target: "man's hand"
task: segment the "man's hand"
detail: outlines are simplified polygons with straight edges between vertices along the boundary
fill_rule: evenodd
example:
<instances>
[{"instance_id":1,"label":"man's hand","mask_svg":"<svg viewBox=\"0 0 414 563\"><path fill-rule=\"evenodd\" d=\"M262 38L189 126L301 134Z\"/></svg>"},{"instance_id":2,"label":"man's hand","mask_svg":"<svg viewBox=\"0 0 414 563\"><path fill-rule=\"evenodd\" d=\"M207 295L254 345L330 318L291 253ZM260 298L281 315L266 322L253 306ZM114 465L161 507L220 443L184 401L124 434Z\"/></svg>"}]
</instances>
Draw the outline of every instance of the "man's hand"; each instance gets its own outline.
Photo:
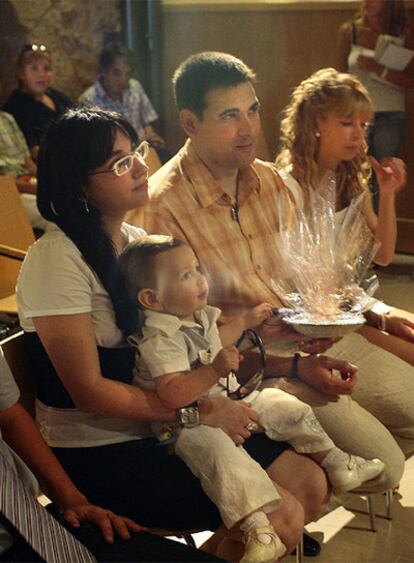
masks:
<instances>
[{"instance_id":1,"label":"man's hand","mask_svg":"<svg viewBox=\"0 0 414 563\"><path fill-rule=\"evenodd\" d=\"M328 395L351 394L356 383L357 375L357 367L351 363L322 355L311 355L306 357L301 358L298 363L298 375L299 379L323 393Z\"/></svg>"},{"instance_id":2,"label":"man's hand","mask_svg":"<svg viewBox=\"0 0 414 563\"><path fill-rule=\"evenodd\" d=\"M225 397L218 396L211 399L201 401L199 405L200 419L201 423L220 428L229 435L236 445L242 445L246 439L250 437L251 432L245 428L249 423L256 422L256 428L259 423L259 416L245 401L233 401Z\"/></svg>"},{"instance_id":3,"label":"man's hand","mask_svg":"<svg viewBox=\"0 0 414 563\"><path fill-rule=\"evenodd\" d=\"M237 372L242 357L239 352L236 346L230 346L220 350L212 362L212 366L217 373L221 377L225 377L231 372Z\"/></svg>"},{"instance_id":4,"label":"man's hand","mask_svg":"<svg viewBox=\"0 0 414 563\"><path fill-rule=\"evenodd\" d=\"M73 527L80 527L80 522L85 521L91 522L99 527L106 542L112 544L114 540L114 530L122 540L127 540L131 537L130 532L146 531L146 528L137 524L131 519L121 516L115 514L111 511L86 502L86 503L73 506L62 511L63 516Z\"/></svg>"},{"instance_id":5,"label":"man's hand","mask_svg":"<svg viewBox=\"0 0 414 563\"><path fill-rule=\"evenodd\" d=\"M385 325L386 331L390 334L394 335L405 340L409 342L414 343L414 323L407 319L403 317L397 316L393 316L391 313L385 316Z\"/></svg>"}]
</instances>

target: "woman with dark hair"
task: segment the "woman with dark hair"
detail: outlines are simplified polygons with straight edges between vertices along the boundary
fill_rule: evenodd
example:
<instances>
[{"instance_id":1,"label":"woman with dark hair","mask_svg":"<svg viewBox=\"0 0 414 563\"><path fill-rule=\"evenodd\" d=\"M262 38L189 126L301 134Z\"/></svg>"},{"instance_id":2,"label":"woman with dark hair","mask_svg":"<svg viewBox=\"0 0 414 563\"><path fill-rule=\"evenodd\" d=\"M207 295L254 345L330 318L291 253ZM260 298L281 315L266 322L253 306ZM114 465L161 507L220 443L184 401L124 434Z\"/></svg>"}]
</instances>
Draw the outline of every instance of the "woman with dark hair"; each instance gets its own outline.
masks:
<instances>
[{"instance_id":1,"label":"woman with dark hair","mask_svg":"<svg viewBox=\"0 0 414 563\"><path fill-rule=\"evenodd\" d=\"M50 53L45 45L39 44L28 44L23 46L17 61L17 76L19 87L12 92L3 109L13 115L24 135L32 155L36 160L38 147L46 127L52 119L58 118L72 103L64 94L50 86L53 77L52 72L52 62Z\"/></svg>"},{"instance_id":2,"label":"woman with dark hair","mask_svg":"<svg viewBox=\"0 0 414 563\"><path fill-rule=\"evenodd\" d=\"M137 133L121 115L92 108L71 110L48 128L40 150L38 203L41 214L57 226L32 246L22 268L17 290L20 321L24 329L38 381L37 417L42 433L73 480L91 500L114 510L122 506L122 513L144 525L175 529L202 528L216 529L220 523L217 509L204 494L198 481L177 456L171 455L152 438L148 422L181 420L183 425L202 423L222 428L238 445L246 441L246 449L276 478L284 503L268 517L289 549L299 541L304 521L317 515L327 495L326 477L316 464L286 449L286 444L264 441L262 436L250 437L249 424L258 420L257 414L246 404L220 397L202 402L178 413L162 404L155 394L131 386L134 349L127 346L124 335L135 329L134 308L127 300L118 273L117 256L129 242L142 235L143 231L122 222L126 212L147 202L147 169L144 159L147 144L138 145ZM224 528L210 543L211 550L230 541Z\"/></svg>"},{"instance_id":3,"label":"woman with dark hair","mask_svg":"<svg viewBox=\"0 0 414 563\"><path fill-rule=\"evenodd\" d=\"M382 64L375 59L374 54L378 38L382 35L393 36L393 43L414 50L414 33L407 23L403 0L362 0L360 9L352 20L345 23L339 28L339 34L336 66L339 71L353 73L367 89L371 97L375 112L373 120L368 129L367 139L369 148L368 152L378 160L388 157L397 156L403 141L405 126L405 91L414 85L414 59L402 70L395 70ZM374 208L378 210L379 199L378 184L374 173L372 185L374 197Z\"/></svg>"}]
</instances>

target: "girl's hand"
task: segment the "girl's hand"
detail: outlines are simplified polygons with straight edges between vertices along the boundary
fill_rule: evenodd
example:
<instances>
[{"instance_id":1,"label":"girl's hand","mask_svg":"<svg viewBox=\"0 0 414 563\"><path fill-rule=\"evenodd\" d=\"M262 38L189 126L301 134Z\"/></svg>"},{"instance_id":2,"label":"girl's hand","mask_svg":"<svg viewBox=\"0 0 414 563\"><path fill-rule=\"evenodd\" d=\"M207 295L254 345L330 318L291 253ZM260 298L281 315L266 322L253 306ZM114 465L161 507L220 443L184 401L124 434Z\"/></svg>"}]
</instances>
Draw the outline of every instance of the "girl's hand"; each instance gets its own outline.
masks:
<instances>
[{"instance_id":1,"label":"girl's hand","mask_svg":"<svg viewBox=\"0 0 414 563\"><path fill-rule=\"evenodd\" d=\"M406 181L406 168L405 164L401 159L392 157L383 159L380 164L374 157L370 156L368 158L376 174L380 190L380 195L386 195L392 193L394 194L401 190L405 185Z\"/></svg>"},{"instance_id":2,"label":"girl's hand","mask_svg":"<svg viewBox=\"0 0 414 563\"><path fill-rule=\"evenodd\" d=\"M250 309L248 313L243 316L244 324L246 329L250 328L254 328L260 325L272 316L272 310L273 308L271 304L265 302Z\"/></svg>"},{"instance_id":3,"label":"girl's hand","mask_svg":"<svg viewBox=\"0 0 414 563\"><path fill-rule=\"evenodd\" d=\"M221 377L225 377L231 372L235 372L239 369L239 364L242 358L236 346L230 346L220 350L212 362L212 366L217 373Z\"/></svg>"}]
</instances>

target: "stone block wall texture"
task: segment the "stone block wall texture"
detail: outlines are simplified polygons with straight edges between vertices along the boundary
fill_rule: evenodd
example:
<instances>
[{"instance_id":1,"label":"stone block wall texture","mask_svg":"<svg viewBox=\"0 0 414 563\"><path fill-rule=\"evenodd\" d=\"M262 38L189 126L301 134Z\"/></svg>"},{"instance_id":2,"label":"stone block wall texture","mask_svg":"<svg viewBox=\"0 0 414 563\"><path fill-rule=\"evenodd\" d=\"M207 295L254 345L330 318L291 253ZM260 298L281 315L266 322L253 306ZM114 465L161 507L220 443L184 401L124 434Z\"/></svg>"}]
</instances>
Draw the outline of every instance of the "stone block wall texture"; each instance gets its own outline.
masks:
<instances>
[{"instance_id":1,"label":"stone block wall texture","mask_svg":"<svg viewBox=\"0 0 414 563\"><path fill-rule=\"evenodd\" d=\"M0 104L4 103L10 92L17 85L15 77L16 60L22 46L26 43L42 43L47 46L52 56L54 77L52 85L74 100L96 79L98 57L106 35L121 32L121 10L119 0L0 0Z\"/></svg>"}]
</instances>

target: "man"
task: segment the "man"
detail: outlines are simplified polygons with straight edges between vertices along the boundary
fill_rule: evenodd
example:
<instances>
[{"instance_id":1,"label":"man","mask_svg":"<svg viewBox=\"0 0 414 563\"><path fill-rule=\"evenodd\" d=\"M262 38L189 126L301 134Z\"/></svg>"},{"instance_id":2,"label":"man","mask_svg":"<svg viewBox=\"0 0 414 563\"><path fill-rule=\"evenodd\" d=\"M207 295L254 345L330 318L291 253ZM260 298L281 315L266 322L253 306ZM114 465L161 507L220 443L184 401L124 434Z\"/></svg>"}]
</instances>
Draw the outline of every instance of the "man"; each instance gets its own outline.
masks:
<instances>
[{"instance_id":1,"label":"man","mask_svg":"<svg viewBox=\"0 0 414 563\"><path fill-rule=\"evenodd\" d=\"M0 111L0 175L8 175L14 178L18 189L21 195L22 201L33 227L43 230L47 229L47 222L40 214L37 207L36 200L37 183L36 176L37 168L35 163L32 159L25 139L14 118L11 114Z\"/></svg>"},{"instance_id":2,"label":"man","mask_svg":"<svg viewBox=\"0 0 414 563\"><path fill-rule=\"evenodd\" d=\"M35 497L38 493L38 484L33 472L38 478L44 492L57 504L61 511L61 516L56 512L56 516L70 531L74 535L88 547L99 561L222 561L214 557L177 543L145 532L142 527L131 520L117 515L110 511L91 504L79 491L66 474L56 458L41 436L32 418L18 402L19 393L0 346L0 456L15 470L28 491ZM43 561L22 537L11 530L10 525L4 518L0 503L0 561ZM0 490L0 498L4 498L1 488L5 476L1 475ZM26 520L30 522L29 512Z\"/></svg>"},{"instance_id":3,"label":"man","mask_svg":"<svg viewBox=\"0 0 414 563\"><path fill-rule=\"evenodd\" d=\"M94 105L101 108L119 112L127 118L136 130L140 140L147 140L156 149L161 161L166 162L170 156L164 147L164 140L155 132L154 123L158 120L158 116L151 102L145 92L140 82L130 77L131 71L131 53L119 43L113 42L106 45L101 52L99 60L100 70L100 75L94 84L87 89L79 98L80 103Z\"/></svg>"},{"instance_id":4,"label":"man","mask_svg":"<svg viewBox=\"0 0 414 563\"><path fill-rule=\"evenodd\" d=\"M150 179L150 202L136 222L149 232L168 233L187 242L195 251L203 269L209 275L211 287L210 302L229 314L265 301L280 305L272 290L271 275L280 267L275 241L278 229L277 193L286 188L271 164L255 159L255 149L260 128L259 103L254 89L255 75L242 61L224 53L201 53L186 60L176 71L173 81L181 125L189 138L183 148ZM367 458L379 457L387 465L384 474L364 487L364 492L377 492L396 485L404 470L404 456L387 429L369 413L349 397L356 383L355 374L346 375L343 359L354 361L359 367L361 388L366 374L371 369L366 356L372 357L375 348L367 342L369 353L354 348L352 338L345 338L330 349L337 359L320 356L285 358L270 357L277 380L271 383L294 394L312 406L323 427L340 448ZM383 367L384 377L392 378L392 363L398 360L391 355ZM341 371L345 378L338 377L333 369ZM275 328L273 337L276 342L280 337Z\"/></svg>"}]
</instances>

